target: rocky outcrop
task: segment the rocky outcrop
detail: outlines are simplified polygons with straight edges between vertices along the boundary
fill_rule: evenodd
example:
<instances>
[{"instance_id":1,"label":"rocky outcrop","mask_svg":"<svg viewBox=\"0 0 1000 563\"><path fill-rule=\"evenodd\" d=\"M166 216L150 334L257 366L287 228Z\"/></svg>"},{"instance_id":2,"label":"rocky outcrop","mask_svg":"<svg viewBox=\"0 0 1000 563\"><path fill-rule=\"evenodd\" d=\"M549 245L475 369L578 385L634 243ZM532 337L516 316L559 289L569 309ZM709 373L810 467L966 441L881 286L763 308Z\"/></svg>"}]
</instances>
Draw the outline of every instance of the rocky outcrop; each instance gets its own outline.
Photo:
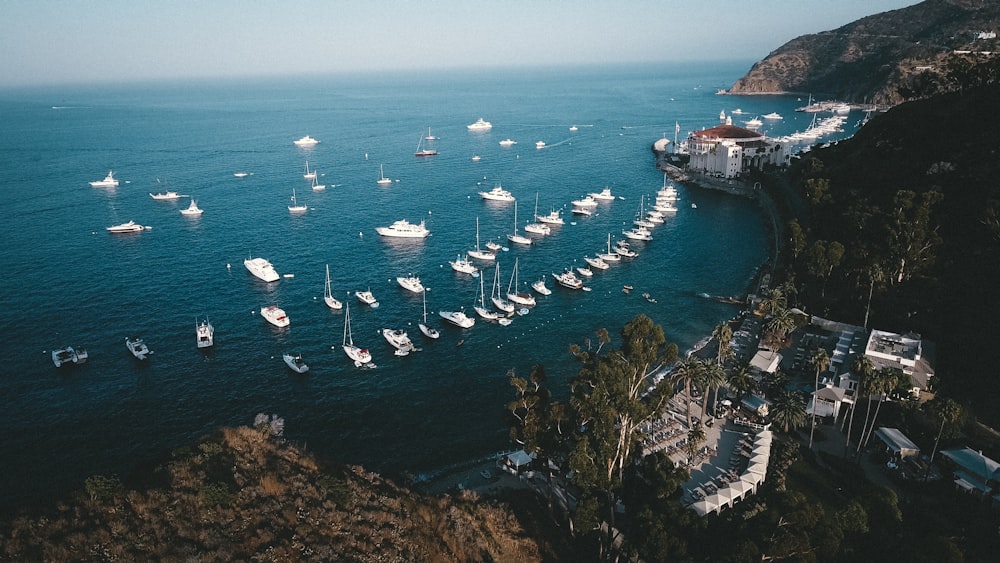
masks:
<instances>
[{"instance_id":1,"label":"rocky outcrop","mask_svg":"<svg viewBox=\"0 0 1000 563\"><path fill-rule=\"evenodd\" d=\"M782 46L757 63L728 90L734 94L812 93L817 99L830 98L858 103L865 102L886 106L964 88L971 70L1000 56L1000 39L1000 3L995 0L927 0L913 6L866 17L832 31L798 37Z\"/></svg>"}]
</instances>

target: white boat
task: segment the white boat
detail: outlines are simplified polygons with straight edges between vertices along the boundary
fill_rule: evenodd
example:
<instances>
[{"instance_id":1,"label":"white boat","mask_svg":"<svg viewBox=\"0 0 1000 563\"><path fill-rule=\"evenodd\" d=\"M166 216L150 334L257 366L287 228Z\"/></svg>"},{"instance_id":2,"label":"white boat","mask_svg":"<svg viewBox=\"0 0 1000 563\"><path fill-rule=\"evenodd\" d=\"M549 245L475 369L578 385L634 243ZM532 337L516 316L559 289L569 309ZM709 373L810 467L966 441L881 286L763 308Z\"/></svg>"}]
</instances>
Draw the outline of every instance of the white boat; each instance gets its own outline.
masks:
<instances>
[{"instance_id":1,"label":"white boat","mask_svg":"<svg viewBox=\"0 0 1000 563\"><path fill-rule=\"evenodd\" d=\"M443 319L453 324L462 328L471 328L475 323L475 319L468 316L462 311L440 311L439 314Z\"/></svg>"},{"instance_id":2,"label":"white boat","mask_svg":"<svg viewBox=\"0 0 1000 563\"><path fill-rule=\"evenodd\" d=\"M756 117L751 119L744 122L747 128L754 129L761 127L763 124L762 120Z\"/></svg>"},{"instance_id":3,"label":"white boat","mask_svg":"<svg viewBox=\"0 0 1000 563\"><path fill-rule=\"evenodd\" d=\"M271 263L267 259L261 258L249 258L243 261L247 270L256 277L266 282L271 282L278 281L279 275L276 271Z\"/></svg>"},{"instance_id":4,"label":"white boat","mask_svg":"<svg viewBox=\"0 0 1000 563\"><path fill-rule=\"evenodd\" d=\"M490 191L480 191L479 193L483 199L497 201L506 201L504 202L516 201L516 199L512 194L512 193L502 188L499 184Z\"/></svg>"},{"instance_id":5,"label":"white boat","mask_svg":"<svg viewBox=\"0 0 1000 563\"><path fill-rule=\"evenodd\" d=\"M654 209L647 212L646 220L657 225L664 224L664 214L656 209Z\"/></svg>"},{"instance_id":6,"label":"white boat","mask_svg":"<svg viewBox=\"0 0 1000 563\"><path fill-rule=\"evenodd\" d=\"M569 127L569 131L574 132L578 131L578 127L576 125L572 125Z\"/></svg>"},{"instance_id":7,"label":"white boat","mask_svg":"<svg viewBox=\"0 0 1000 563\"><path fill-rule=\"evenodd\" d=\"M388 227L375 227L378 234L388 237L405 238L425 238L431 233L425 226L424 220L417 224L410 224L407 220L403 219L393 223Z\"/></svg>"},{"instance_id":8,"label":"white boat","mask_svg":"<svg viewBox=\"0 0 1000 563\"><path fill-rule=\"evenodd\" d=\"M377 184L382 185L388 185L392 183L391 179L384 176L383 170L383 166L384 165L380 164L380 170L379 179L377 180Z\"/></svg>"},{"instance_id":9,"label":"white boat","mask_svg":"<svg viewBox=\"0 0 1000 563\"><path fill-rule=\"evenodd\" d=\"M287 316L284 310L274 305L264 306L260 308L260 313L268 322L277 327L281 328L289 326L290 320Z\"/></svg>"},{"instance_id":10,"label":"white boat","mask_svg":"<svg viewBox=\"0 0 1000 563\"><path fill-rule=\"evenodd\" d=\"M583 207L572 207L571 213L576 215L591 216L593 213L591 209Z\"/></svg>"},{"instance_id":11,"label":"white boat","mask_svg":"<svg viewBox=\"0 0 1000 563\"><path fill-rule=\"evenodd\" d=\"M606 261L599 257L592 258L585 255L582 259L591 267L603 270L609 269L609 265Z\"/></svg>"},{"instance_id":12,"label":"white boat","mask_svg":"<svg viewBox=\"0 0 1000 563\"><path fill-rule=\"evenodd\" d=\"M419 157L425 157L434 156L438 154L436 150L428 148L423 148L423 144L424 138L421 136L414 154L414 156Z\"/></svg>"},{"instance_id":13,"label":"white boat","mask_svg":"<svg viewBox=\"0 0 1000 563\"><path fill-rule=\"evenodd\" d=\"M764 119L773 120L782 120L783 118L781 115L775 112L771 112L762 116Z\"/></svg>"},{"instance_id":14,"label":"white boat","mask_svg":"<svg viewBox=\"0 0 1000 563\"><path fill-rule=\"evenodd\" d=\"M346 355L355 362L355 365L359 367L371 363L372 357L369 351L354 344L351 330L349 304L348 304L345 310L345 320L344 333L342 347Z\"/></svg>"},{"instance_id":15,"label":"white boat","mask_svg":"<svg viewBox=\"0 0 1000 563\"><path fill-rule=\"evenodd\" d=\"M378 307L378 302L369 287L369 289L365 291L356 291L355 294L359 301L372 307Z\"/></svg>"},{"instance_id":16,"label":"white boat","mask_svg":"<svg viewBox=\"0 0 1000 563\"><path fill-rule=\"evenodd\" d=\"M536 191L536 200L534 214L535 222L527 224L525 228L526 232L542 235L548 235L551 233L551 229L547 224L538 222L539 217L537 213L538 201L538 194Z\"/></svg>"},{"instance_id":17,"label":"white boat","mask_svg":"<svg viewBox=\"0 0 1000 563\"><path fill-rule=\"evenodd\" d=\"M743 110L739 108L733 109L730 113L734 115L741 115L743 114Z\"/></svg>"},{"instance_id":18,"label":"white boat","mask_svg":"<svg viewBox=\"0 0 1000 563\"><path fill-rule=\"evenodd\" d=\"M578 290L583 288L583 283L572 271L568 269L559 274L553 273L551 274L559 284L565 287Z\"/></svg>"},{"instance_id":19,"label":"white boat","mask_svg":"<svg viewBox=\"0 0 1000 563\"><path fill-rule=\"evenodd\" d=\"M637 227L648 229L655 228L656 224L646 218L637 217L632 223Z\"/></svg>"},{"instance_id":20,"label":"white boat","mask_svg":"<svg viewBox=\"0 0 1000 563\"><path fill-rule=\"evenodd\" d=\"M131 220L129 222L108 227L105 229L110 233L114 234L133 233L140 232L147 228L142 225L138 224Z\"/></svg>"},{"instance_id":21,"label":"white boat","mask_svg":"<svg viewBox=\"0 0 1000 563\"><path fill-rule=\"evenodd\" d=\"M180 214L187 216L200 216L203 212L203 210L197 206L196 200L192 198L190 202L188 207L180 210Z\"/></svg>"},{"instance_id":22,"label":"white boat","mask_svg":"<svg viewBox=\"0 0 1000 563\"><path fill-rule=\"evenodd\" d=\"M481 160L481 157L478 155L473 155L471 159L472 161L477 162Z\"/></svg>"},{"instance_id":23,"label":"white boat","mask_svg":"<svg viewBox=\"0 0 1000 563\"><path fill-rule=\"evenodd\" d=\"M88 354L86 350L81 348L78 349L68 346L51 352L52 361L57 368L69 363L78 364L85 363L88 358Z\"/></svg>"},{"instance_id":24,"label":"white boat","mask_svg":"<svg viewBox=\"0 0 1000 563\"><path fill-rule=\"evenodd\" d=\"M491 309L488 309L485 305L485 301L484 282L482 277L480 277L480 288L477 294L478 299L474 302L473 307L474 311L482 318L488 320L496 320L502 317L503 315Z\"/></svg>"},{"instance_id":25,"label":"white boat","mask_svg":"<svg viewBox=\"0 0 1000 563\"><path fill-rule=\"evenodd\" d=\"M609 187L605 187L601 192L595 193L590 193L589 196L593 199L597 200L612 201L616 198Z\"/></svg>"},{"instance_id":26,"label":"white boat","mask_svg":"<svg viewBox=\"0 0 1000 563\"><path fill-rule=\"evenodd\" d=\"M517 142L509 138L502 140L499 143L500 146L505 147L509 147L514 145L518 143Z\"/></svg>"},{"instance_id":27,"label":"white boat","mask_svg":"<svg viewBox=\"0 0 1000 563\"><path fill-rule=\"evenodd\" d=\"M518 291L519 285L518 259L516 258L511 278L507 290L506 296L509 301L520 305L529 306L533 306L537 303L534 298L530 293Z\"/></svg>"},{"instance_id":28,"label":"white boat","mask_svg":"<svg viewBox=\"0 0 1000 563\"><path fill-rule=\"evenodd\" d=\"M149 193L152 199L162 201L171 201L179 199L182 197L189 197L186 195L171 191L155 193Z\"/></svg>"},{"instance_id":29,"label":"white boat","mask_svg":"<svg viewBox=\"0 0 1000 563\"><path fill-rule=\"evenodd\" d=\"M133 338L125 337L125 342L126 346L133 356L139 360L145 360L153 353L143 341L140 337Z\"/></svg>"},{"instance_id":30,"label":"white boat","mask_svg":"<svg viewBox=\"0 0 1000 563\"><path fill-rule=\"evenodd\" d=\"M499 244L493 241L488 241L485 245L487 249L495 253L502 250L506 251L506 249Z\"/></svg>"},{"instance_id":31,"label":"white boat","mask_svg":"<svg viewBox=\"0 0 1000 563\"><path fill-rule=\"evenodd\" d=\"M212 347L214 344L214 328L207 318L199 323L196 318L196 341L198 349Z\"/></svg>"},{"instance_id":32,"label":"white boat","mask_svg":"<svg viewBox=\"0 0 1000 563\"><path fill-rule=\"evenodd\" d=\"M542 295L551 295L551 290L545 285L545 281L544 277L536 281L531 284L532 288L537 292Z\"/></svg>"},{"instance_id":33,"label":"white boat","mask_svg":"<svg viewBox=\"0 0 1000 563\"><path fill-rule=\"evenodd\" d=\"M480 117L477 121L466 126L469 131L487 131L492 128L492 124Z\"/></svg>"},{"instance_id":34,"label":"white boat","mask_svg":"<svg viewBox=\"0 0 1000 563\"><path fill-rule=\"evenodd\" d=\"M329 265L327 263L326 268L324 295L324 303L330 308L336 310L340 310L343 306L340 301L333 297L331 287L331 281L329 269Z\"/></svg>"},{"instance_id":35,"label":"white boat","mask_svg":"<svg viewBox=\"0 0 1000 563\"><path fill-rule=\"evenodd\" d=\"M467 255L473 258L484 261L490 261L495 260L496 256L495 252L481 250L480 245L479 223L479 219L477 215L476 222L476 245L475 249L468 252Z\"/></svg>"},{"instance_id":36,"label":"white boat","mask_svg":"<svg viewBox=\"0 0 1000 563\"><path fill-rule=\"evenodd\" d=\"M606 262L617 262L621 260L620 256L616 253L612 251L610 240L610 232L607 241L607 251L604 253L598 253L598 258Z\"/></svg>"},{"instance_id":37,"label":"white boat","mask_svg":"<svg viewBox=\"0 0 1000 563\"><path fill-rule=\"evenodd\" d=\"M421 282L419 277L410 275L412 276L401 276L396 278L399 285L405 289L417 293L422 293L425 289Z\"/></svg>"},{"instance_id":38,"label":"white boat","mask_svg":"<svg viewBox=\"0 0 1000 563\"><path fill-rule=\"evenodd\" d=\"M631 249L627 241L623 240L618 240L614 249L614 252L622 257L631 258L638 256L638 253L632 250Z\"/></svg>"},{"instance_id":39,"label":"white boat","mask_svg":"<svg viewBox=\"0 0 1000 563\"><path fill-rule=\"evenodd\" d=\"M119 181L113 177L113 171L109 171L108 175L102 180L89 182L92 187L116 187L119 185Z\"/></svg>"},{"instance_id":40,"label":"white boat","mask_svg":"<svg viewBox=\"0 0 1000 563\"><path fill-rule=\"evenodd\" d=\"M290 213L304 213L308 210L308 206L304 205L299 205L297 202L296 195L293 187L293 193L291 199L292 205L287 206Z\"/></svg>"},{"instance_id":41,"label":"white boat","mask_svg":"<svg viewBox=\"0 0 1000 563\"><path fill-rule=\"evenodd\" d=\"M830 111L835 114L846 114L850 113L851 109L850 105L846 103L837 103L839 104L834 104L830 107Z\"/></svg>"},{"instance_id":42,"label":"white boat","mask_svg":"<svg viewBox=\"0 0 1000 563\"><path fill-rule=\"evenodd\" d=\"M454 271L475 276L478 276L478 269L475 265L468 261L467 257L465 258L458 254L455 261L448 261Z\"/></svg>"},{"instance_id":43,"label":"white boat","mask_svg":"<svg viewBox=\"0 0 1000 563\"><path fill-rule=\"evenodd\" d=\"M432 136L430 127L429 126L428 131L428 132L424 139L430 141L438 140L440 138L438 137L433 135Z\"/></svg>"},{"instance_id":44,"label":"white boat","mask_svg":"<svg viewBox=\"0 0 1000 563\"><path fill-rule=\"evenodd\" d=\"M307 135L297 140L293 141L296 146L303 147L312 147L319 143L319 141Z\"/></svg>"},{"instance_id":45,"label":"white boat","mask_svg":"<svg viewBox=\"0 0 1000 563\"><path fill-rule=\"evenodd\" d=\"M300 374L307 373L309 369L308 365L303 360L300 354L293 355L289 354L283 354L283 360L288 367L290 369Z\"/></svg>"},{"instance_id":46,"label":"white boat","mask_svg":"<svg viewBox=\"0 0 1000 563\"><path fill-rule=\"evenodd\" d=\"M435 329L427 324L426 294L426 292L422 292L423 304L423 322L418 324L419 329L427 338L436 339L440 337L440 333Z\"/></svg>"},{"instance_id":47,"label":"white boat","mask_svg":"<svg viewBox=\"0 0 1000 563\"><path fill-rule=\"evenodd\" d=\"M495 275L493 285L491 292L491 301L497 309L507 313L512 313L515 309L515 305L502 297L500 285L500 280L499 263L497 263L495 267Z\"/></svg>"},{"instance_id":48,"label":"white boat","mask_svg":"<svg viewBox=\"0 0 1000 563\"><path fill-rule=\"evenodd\" d=\"M389 344L397 349L397 355L405 355L412 351L416 351L416 348L408 336L406 332L400 329L393 329L383 328L380 332Z\"/></svg>"},{"instance_id":49,"label":"white boat","mask_svg":"<svg viewBox=\"0 0 1000 563\"><path fill-rule=\"evenodd\" d=\"M237 178L244 178L248 176L249 174L246 172L238 172L233 174L233 176Z\"/></svg>"},{"instance_id":50,"label":"white boat","mask_svg":"<svg viewBox=\"0 0 1000 563\"><path fill-rule=\"evenodd\" d=\"M632 240L651 241L652 237L650 231L642 227L634 227L633 229L626 231L623 230L622 234L628 238Z\"/></svg>"},{"instance_id":51,"label":"white boat","mask_svg":"<svg viewBox=\"0 0 1000 563\"><path fill-rule=\"evenodd\" d=\"M571 202L574 207L585 208L592 208L597 207L598 203L592 195L588 195L578 200L574 200Z\"/></svg>"},{"instance_id":52,"label":"white boat","mask_svg":"<svg viewBox=\"0 0 1000 563\"><path fill-rule=\"evenodd\" d=\"M310 170L308 160L306 160L305 165L305 172L302 178L310 180L316 179L318 173L314 170Z\"/></svg>"},{"instance_id":53,"label":"white boat","mask_svg":"<svg viewBox=\"0 0 1000 563\"><path fill-rule=\"evenodd\" d=\"M548 215L542 216L538 216L536 220L542 223L558 225L563 225L564 221L561 216L560 212L557 210L552 210Z\"/></svg>"},{"instance_id":54,"label":"white boat","mask_svg":"<svg viewBox=\"0 0 1000 563\"><path fill-rule=\"evenodd\" d=\"M538 141L535 143L536 149L543 149L546 147L546 143L543 141Z\"/></svg>"},{"instance_id":55,"label":"white boat","mask_svg":"<svg viewBox=\"0 0 1000 563\"><path fill-rule=\"evenodd\" d=\"M513 243L525 245L529 245L534 244L532 240L522 235L518 234L517 223L517 204L515 200L514 213L514 230L513 234L508 234L507 237L508 240Z\"/></svg>"},{"instance_id":56,"label":"white boat","mask_svg":"<svg viewBox=\"0 0 1000 563\"><path fill-rule=\"evenodd\" d=\"M319 184L317 179L314 177L311 181L311 186L312 190L316 191L320 191L325 190L326 186L325 184Z\"/></svg>"},{"instance_id":57,"label":"white boat","mask_svg":"<svg viewBox=\"0 0 1000 563\"><path fill-rule=\"evenodd\" d=\"M594 274L592 270L591 270L587 267L579 267L579 266L575 268L577 272L581 275L585 277L593 277Z\"/></svg>"}]
</instances>

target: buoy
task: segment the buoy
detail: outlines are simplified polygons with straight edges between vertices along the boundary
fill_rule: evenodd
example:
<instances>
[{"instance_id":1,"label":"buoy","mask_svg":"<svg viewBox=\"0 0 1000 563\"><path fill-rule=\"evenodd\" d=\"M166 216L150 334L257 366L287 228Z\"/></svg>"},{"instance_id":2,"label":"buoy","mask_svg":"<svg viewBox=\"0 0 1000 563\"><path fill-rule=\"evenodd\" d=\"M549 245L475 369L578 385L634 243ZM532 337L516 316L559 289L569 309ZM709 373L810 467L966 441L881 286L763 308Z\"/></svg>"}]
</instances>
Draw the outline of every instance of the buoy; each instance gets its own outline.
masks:
<instances>
[{"instance_id":1,"label":"buoy","mask_svg":"<svg viewBox=\"0 0 1000 563\"><path fill-rule=\"evenodd\" d=\"M227 263L226 268L228 269L226 270L231 269L231 264Z\"/></svg>"}]
</instances>

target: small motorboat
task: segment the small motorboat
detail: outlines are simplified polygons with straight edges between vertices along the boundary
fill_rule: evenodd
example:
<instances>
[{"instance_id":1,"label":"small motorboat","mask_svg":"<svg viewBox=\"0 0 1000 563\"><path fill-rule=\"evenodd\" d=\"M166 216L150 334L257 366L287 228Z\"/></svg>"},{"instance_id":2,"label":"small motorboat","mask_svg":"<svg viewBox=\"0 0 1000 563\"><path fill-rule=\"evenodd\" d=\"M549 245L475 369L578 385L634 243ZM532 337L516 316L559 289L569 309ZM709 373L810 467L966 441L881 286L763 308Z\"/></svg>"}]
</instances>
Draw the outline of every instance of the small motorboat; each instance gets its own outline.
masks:
<instances>
[{"instance_id":1,"label":"small motorboat","mask_svg":"<svg viewBox=\"0 0 1000 563\"><path fill-rule=\"evenodd\" d=\"M153 353L143 341L142 339L137 337L133 338L125 337L125 342L127 347L134 357L140 360L145 360Z\"/></svg>"},{"instance_id":2,"label":"small motorboat","mask_svg":"<svg viewBox=\"0 0 1000 563\"><path fill-rule=\"evenodd\" d=\"M288 354L284 354L283 359L288 368L300 374L305 373L309 371L309 367L303 360L301 354L294 355Z\"/></svg>"}]
</instances>

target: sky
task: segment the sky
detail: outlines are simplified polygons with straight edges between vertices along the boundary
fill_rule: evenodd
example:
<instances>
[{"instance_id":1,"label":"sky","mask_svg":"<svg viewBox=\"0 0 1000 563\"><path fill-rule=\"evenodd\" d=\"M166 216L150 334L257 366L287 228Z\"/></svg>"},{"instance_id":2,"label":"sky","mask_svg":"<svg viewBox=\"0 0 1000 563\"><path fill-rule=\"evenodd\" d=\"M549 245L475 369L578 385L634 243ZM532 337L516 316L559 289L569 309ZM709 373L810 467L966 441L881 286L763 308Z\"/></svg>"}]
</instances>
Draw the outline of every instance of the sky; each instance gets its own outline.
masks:
<instances>
[{"instance_id":1,"label":"sky","mask_svg":"<svg viewBox=\"0 0 1000 563\"><path fill-rule=\"evenodd\" d=\"M157 0L0 0L0 88L70 83L123 82L167 79L319 74L365 71L380 71L712 60L759 60L796 36L834 29L867 15L914 5L918 0L587 0L563 1L531 0L326 0Z\"/></svg>"}]
</instances>

